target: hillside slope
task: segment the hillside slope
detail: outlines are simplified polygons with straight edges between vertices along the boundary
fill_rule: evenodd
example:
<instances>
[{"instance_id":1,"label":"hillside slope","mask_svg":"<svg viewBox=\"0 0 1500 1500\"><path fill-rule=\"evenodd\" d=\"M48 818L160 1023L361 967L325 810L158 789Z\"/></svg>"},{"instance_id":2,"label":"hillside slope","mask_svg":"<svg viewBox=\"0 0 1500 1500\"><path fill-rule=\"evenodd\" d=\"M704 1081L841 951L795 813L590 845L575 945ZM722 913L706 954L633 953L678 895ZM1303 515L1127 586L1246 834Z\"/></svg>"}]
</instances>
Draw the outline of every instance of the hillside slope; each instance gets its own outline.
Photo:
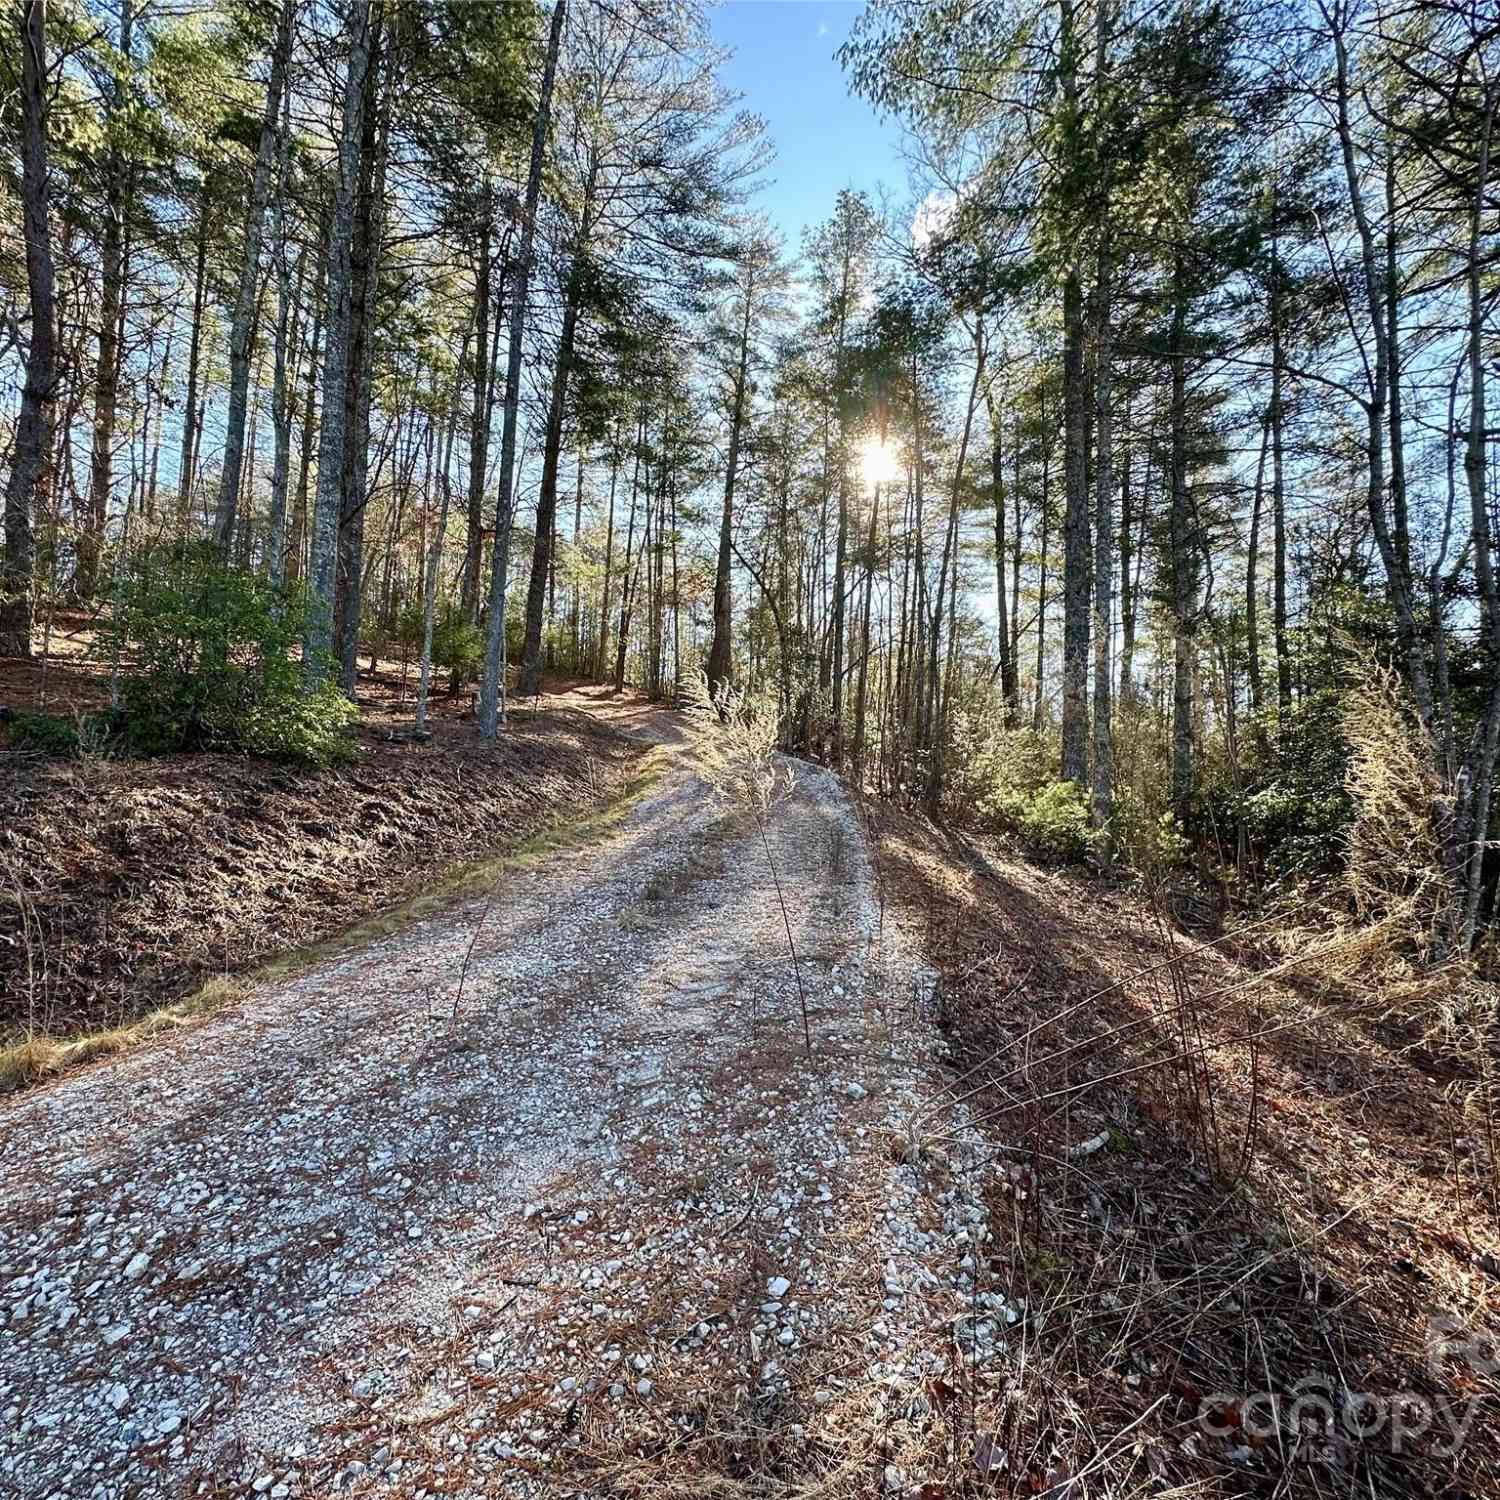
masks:
<instances>
[{"instance_id":1,"label":"hillside slope","mask_svg":"<svg viewBox=\"0 0 1500 1500\"><path fill-rule=\"evenodd\" d=\"M0 757L0 899L5 913L0 958L0 1037L31 1031L60 1036L121 1024L204 983L331 936L443 879L455 864L503 853L560 821L605 807L633 775L646 748L626 731L640 704L564 692L523 708L496 745L480 745L471 725L440 718L430 744L389 743L368 719L358 764L319 772L229 754L47 761L16 755Z\"/></svg>"}]
</instances>

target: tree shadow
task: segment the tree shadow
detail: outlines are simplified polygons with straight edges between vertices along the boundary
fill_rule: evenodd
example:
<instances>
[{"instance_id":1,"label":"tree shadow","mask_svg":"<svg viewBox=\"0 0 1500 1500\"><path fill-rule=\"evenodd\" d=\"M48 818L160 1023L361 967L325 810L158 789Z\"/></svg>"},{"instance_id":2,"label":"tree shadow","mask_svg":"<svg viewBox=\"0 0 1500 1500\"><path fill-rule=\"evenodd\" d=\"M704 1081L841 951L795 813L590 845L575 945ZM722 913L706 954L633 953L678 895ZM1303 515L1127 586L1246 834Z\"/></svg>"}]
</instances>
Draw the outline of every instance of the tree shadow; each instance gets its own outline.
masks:
<instances>
[{"instance_id":1,"label":"tree shadow","mask_svg":"<svg viewBox=\"0 0 1500 1500\"><path fill-rule=\"evenodd\" d=\"M1489 1357L1497 1333L1488 1252L1500 1246L1486 1153L1475 1141L1459 1159L1439 1148L1473 1133L1463 1110L1413 1058L1341 1019L1327 1003L1263 981L1240 952L1187 943L1164 929L1130 892L982 855L969 841L916 819L881 815L883 873L942 973L943 1017L955 1051L954 1091L986 1134L1004 1173L992 1202L993 1274L1009 1295L1025 1297L1033 1330L1009 1453L1044 1467L1064 1448L1057 1413L1070 1407L1091 1432L1072 1441L1071 1473L1093 1462L1120 1485L1214 1484L1231 1493L1425 1495L1478 1491L1493 1482L1494 1444L1486 1428L1499 1394Z\"/></svg>"}]
</instances>

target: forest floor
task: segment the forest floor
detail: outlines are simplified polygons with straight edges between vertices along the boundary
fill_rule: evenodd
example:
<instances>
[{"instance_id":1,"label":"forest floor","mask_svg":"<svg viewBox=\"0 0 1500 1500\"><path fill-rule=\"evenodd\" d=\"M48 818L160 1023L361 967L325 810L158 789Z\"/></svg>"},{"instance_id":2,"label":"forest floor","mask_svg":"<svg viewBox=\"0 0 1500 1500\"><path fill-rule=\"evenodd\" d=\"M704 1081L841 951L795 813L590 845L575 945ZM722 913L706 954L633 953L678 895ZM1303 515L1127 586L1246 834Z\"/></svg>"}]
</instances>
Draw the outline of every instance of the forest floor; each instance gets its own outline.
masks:
<instances>
[{"instance_id":1,"label":"forest floor","mask_svg":"<svg viewBox=\"0 0 1500 1500\"><path fill-rule=\"evenodd\" d=\"M1015 1180L989 1183L990 1277L1028 1307L1011 1352L1013 1407L994 1421L1014 1472L1051 1465L1105 1492L1464 1497L1500 1493L1500 1186L1491 1041L1455 1053L1441 1035L1372 994L1335 994L1286 980L1268 924L1209 943L1183 937L1137 889L1024 863L1001 846L883 806L872 810L888 926L935 959L939 1018L952 1049L953 1091Z\"/></svg>"},{"instance_id":2,"label":"forest floor","mask_svg":"<svg viewBox=\"0 0 1500 1500\"><path fill-rule=\"evenodd\" d=\"M39 1496L871 1496L948 1500L964 1495L1464 1496L1496 1493L1496 1309L1500 1293L1495 1147L1477 1081L1389 1015L1275 981L1252 933L1211 946L1175 935L1136 892L1014 862L1000 848L851 797L832 775L803 763L763 829L716 804L680 752L671 714L577 688L551 711L654 754L661 776L612 823L359 941L253 984L211 1017L0 1104L0 1493Z\"/></svg>"}]
</instances>

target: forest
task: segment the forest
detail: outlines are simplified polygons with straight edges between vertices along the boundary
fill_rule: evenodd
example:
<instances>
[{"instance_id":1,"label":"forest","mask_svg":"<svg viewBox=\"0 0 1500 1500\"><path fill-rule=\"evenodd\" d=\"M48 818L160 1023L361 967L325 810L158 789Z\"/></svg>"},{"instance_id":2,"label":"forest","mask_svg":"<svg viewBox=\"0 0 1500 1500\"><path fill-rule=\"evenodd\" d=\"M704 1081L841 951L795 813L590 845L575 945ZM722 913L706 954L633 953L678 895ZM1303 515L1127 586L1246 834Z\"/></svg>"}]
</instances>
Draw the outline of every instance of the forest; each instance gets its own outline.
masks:
<instances>
[{"instance_id":1,"label":"forest","mask_svg":"<svg viewBox=\"0 0 1500 1500\"><path fill-rule=\"evenodd\" d=\"M1500 1255L1500 558L1500 19L1491 0L727 0L0 0L0 1271L0 1488L27 1497L454 1495L1086 1500L1087 1495L1458 1500L1495 1491Z\"/></svg>"},{"instance_id":2,"label":"forest","mask_svg":"<svg viewBox=\"0 0 1500 1500\"><path fill-rule=\"evenodd\" d=\"M755 206L773 145L715 76L722 59L693 6L285 4L19 7L7 53L7 429L3 647L45 662L63 610L84 611L113 670L111 734L146 750L219 742L317 757L337 753L364 654L412 663L417 731L433 689L475 694L482 738L550 671L676 697L695 673L775 697L785 745L829 762L872 791L1013 827L1051 856L1197 871L1213 900L1249 900L1345 866L1357 815L1348 704L1385 698L1431 804L1421 848L1444 886L1424 907L1430 952L1469 954L1491 930L1494 872L1486 864L1500 735L1500 619L1493 555L1497 444L1484 389L1495 362L1497 26L1483 5L1232 5L872 4L840 51L850 87L903 125L907 198L843 191L794 245ZM17 695L23 734L57 737L40 687Z\"/></svg>"}]
</instances>

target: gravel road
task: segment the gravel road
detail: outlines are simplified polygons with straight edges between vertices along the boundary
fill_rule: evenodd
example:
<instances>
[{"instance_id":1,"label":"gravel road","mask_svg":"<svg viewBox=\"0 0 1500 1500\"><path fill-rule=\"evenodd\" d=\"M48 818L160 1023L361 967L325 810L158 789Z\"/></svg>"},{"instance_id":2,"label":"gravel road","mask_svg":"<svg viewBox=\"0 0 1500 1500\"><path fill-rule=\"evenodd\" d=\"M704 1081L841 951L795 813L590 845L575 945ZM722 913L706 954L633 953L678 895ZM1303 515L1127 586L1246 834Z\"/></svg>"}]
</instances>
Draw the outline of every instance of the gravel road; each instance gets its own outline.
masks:
<instances>
[{"instance_id":1,"label":"gravel road","mask_svg":"<svg viewBox=\"0 0 1500 1500\"><path fill-rule=\"evenodd\" d=\"M0 1105L0 1492L26 1496L444 1494L762 1493L913 1490L924 1480L924 1385L959 1361L999 1366L1016 1309L973 1285L984 1171L974 1138L960 1127L942 1152L910 1160L901 1126L943 1083L924 970L884 926L860 821L835 778L803 764L765 829L718 806L679 754L659 784L604 841L508 877L489 902L468 902L294 978L265 985L213 1020ZM644 714L634 732L670 741L670 719ZM799 959L793 968L770 849ZM798 970L813 1037L805 1053Z\"/></svg>"}]
</instances>

